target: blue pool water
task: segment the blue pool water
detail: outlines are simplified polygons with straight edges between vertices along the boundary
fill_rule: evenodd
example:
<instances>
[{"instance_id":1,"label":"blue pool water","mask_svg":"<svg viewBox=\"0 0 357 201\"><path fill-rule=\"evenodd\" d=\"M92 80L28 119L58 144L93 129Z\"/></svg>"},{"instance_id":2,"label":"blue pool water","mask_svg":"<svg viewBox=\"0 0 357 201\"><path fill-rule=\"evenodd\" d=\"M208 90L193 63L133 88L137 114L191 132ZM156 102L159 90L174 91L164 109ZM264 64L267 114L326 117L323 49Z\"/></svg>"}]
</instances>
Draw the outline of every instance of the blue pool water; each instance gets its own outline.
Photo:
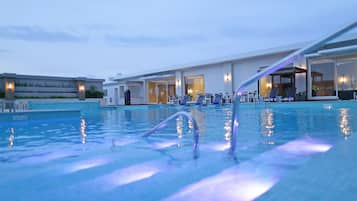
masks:
<instances>
[{"instance_id":1,"label":"blue pool water","mask_svg":"<svg viewBox=\"0 0 357 201\"><path fill-rule=\"evenodd\" d=\"M308 103L254 104L242 105L237 151L234 159L228 156L230 119L232 112L230 106L214 107L137 106L102 109L95 107L84 107L80 113L70 113L60 118L26 118L15 121L1 121L0 126L0 200L24 200L28 201L49 200L53 201L72 200L82 201L99 200L233 200L354 200L357 196L356 172L357 162L353 156L357 149L356 131L357 121L357 102L310 102ZM174 120L164 129L147 138L140 137L144 132L172 114L180 110L190 111L197 121L200 131L199 159L193 159L193 138L189 123L184 119ZM36 105L38 110L44 106ZM62 104L60 109L67 109Z\"/></svg>"}]
</instances>

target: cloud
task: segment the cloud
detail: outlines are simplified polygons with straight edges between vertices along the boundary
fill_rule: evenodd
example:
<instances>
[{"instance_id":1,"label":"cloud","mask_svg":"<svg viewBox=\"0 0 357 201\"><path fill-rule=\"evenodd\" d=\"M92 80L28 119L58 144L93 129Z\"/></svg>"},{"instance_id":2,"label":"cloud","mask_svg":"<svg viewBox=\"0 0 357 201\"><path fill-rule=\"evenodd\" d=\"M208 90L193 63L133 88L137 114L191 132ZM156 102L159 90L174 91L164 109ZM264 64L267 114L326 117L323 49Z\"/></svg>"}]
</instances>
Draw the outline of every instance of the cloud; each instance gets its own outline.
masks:
<instances>
[{"instance_id":1,"label":"cloud","mask_svg":"<svg viewBox=\"0 0 357 201\"><path fill-rule=\"evenodd\" d=\"M0 26L0 39L13 40L18 40L34 42L83 42L88 40L88 38L86 37L80 36L70 32L60 31L49 31L37 26Z\"/></svg>"},{"instance_id":2,"label":"cloud","mask_svg":"<svg viewBox=\"0 0 357 201\"><path fill-rule=\"evenodd\" d=\"M106 35L104 40L108 43L115 46L126 47L160 47L177 46L183 44L190 43L194 43L201 42L205 40L205 37L197 35L193 35L179 36L181 37L175 36L159 36L139 35L135 35L131 36L123 35L114 34L110 35Z\"/></svg>"}]
</instances>

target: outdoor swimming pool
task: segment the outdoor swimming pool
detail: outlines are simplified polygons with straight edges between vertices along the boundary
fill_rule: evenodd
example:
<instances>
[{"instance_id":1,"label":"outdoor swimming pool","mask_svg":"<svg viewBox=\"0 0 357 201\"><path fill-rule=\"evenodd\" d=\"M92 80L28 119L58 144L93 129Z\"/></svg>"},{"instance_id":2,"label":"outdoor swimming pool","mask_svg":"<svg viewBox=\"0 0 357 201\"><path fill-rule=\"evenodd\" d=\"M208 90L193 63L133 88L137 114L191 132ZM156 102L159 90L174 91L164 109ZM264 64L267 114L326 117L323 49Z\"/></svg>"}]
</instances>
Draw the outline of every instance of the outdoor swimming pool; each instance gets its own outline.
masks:
<instances>
[{"instance_id":1,"label":"outdoor swimming pool","mask_svg":"<svg viewBox=\"0 0 357 201\"><path fill-rule=\"evenodd\" d=\"M228 156L231 106L184 107L170 106L135 106L104 109L95 108L83 110L81 115L70 113L67 117L33 120L19 119L15 121L2 121L0 125L0 200L24 200L28 201L49 200L53 201L74 200L141 200L292 200L354 200L357 196L357 176L354 172L357 167L357 162L353 156L357 149L356 131L357 121L357 102L302 102L304 103L246 104L241 106L241 119L235 160ZM200 130L199 157L194 160L192 148L193 141L189 123L184 119L179 118L173 121L164 129L147 138L140 137L143 133L172 114L180 110L190 111L197 121Z\"/></svg>"}]
</instances>

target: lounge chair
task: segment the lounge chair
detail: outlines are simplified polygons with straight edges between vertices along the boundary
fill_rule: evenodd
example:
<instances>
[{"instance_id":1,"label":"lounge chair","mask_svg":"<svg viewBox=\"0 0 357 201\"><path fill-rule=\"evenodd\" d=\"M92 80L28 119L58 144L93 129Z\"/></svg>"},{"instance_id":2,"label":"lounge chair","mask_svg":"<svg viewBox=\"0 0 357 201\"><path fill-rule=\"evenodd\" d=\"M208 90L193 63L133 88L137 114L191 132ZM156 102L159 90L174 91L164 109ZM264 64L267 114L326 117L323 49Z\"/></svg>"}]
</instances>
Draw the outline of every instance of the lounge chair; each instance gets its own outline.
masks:
<instances>
[{"instance_id":1,"label":"lounge chair","mask_svg":"<svg viewBox=\"0 0 357 201\"><path fill-rule=\"evenodd\" d=\"M293 101L295 100L296 91L296 88L289 88L286 93L286 97L283 98L283 101L290 101L288 102Z\"/></svg>"},{"instance_id":2,"label":"lounge chair","mask_svg":"<svg viewBox=\"0 0 357 201\"><path fill-rule=\"evenodd\" d=\"M214 101L213 99L213 104L217 105L222 104L222 94L215 94Z\"/></svg>"},{"instance_id":3,"label":"lounge chair","mask_svg":"<svg viewBox=\"0 0 357 201\"><path fill-rule=\"evenodd\" d=\"M203 105L203 100L204 102L205 96L203 95L198 95L197 99L195 104L198 105Z\"/></svg>"},{"instance_id":4,"label":"lounge chair","mask_svg":"<svg viewBox=\"0 0 357 201\"><path fill-rule=\"evenodd\" d=\"M269 97L264 100L264 101L269 102L273 102L277 101L278 97L277 94L278 96L278 90L279 92L278 88L272 88L270 92Z\"/></svg>"},{"instance_id":5,"label":"lounge chair","mask_svg":"<svg viewBox=\"0 0 357 201\"><path fill-rule=\"evenodd\" d=\"M168 104L177 104L178 102L178 97L176 96L169 96L168 101L167 105Z\"/></svg>"},{"instance_id":6,"label":"lounge chair","mask_svg":"<svg viewBox=\"0 0 357 201\"><path fill-rule=\"evenodd\" d=\"M189 99L189 96L186 95L182 97L179 101L179 105L186 105L189 103L187 103Z\"/></svg>"}]
</instances>

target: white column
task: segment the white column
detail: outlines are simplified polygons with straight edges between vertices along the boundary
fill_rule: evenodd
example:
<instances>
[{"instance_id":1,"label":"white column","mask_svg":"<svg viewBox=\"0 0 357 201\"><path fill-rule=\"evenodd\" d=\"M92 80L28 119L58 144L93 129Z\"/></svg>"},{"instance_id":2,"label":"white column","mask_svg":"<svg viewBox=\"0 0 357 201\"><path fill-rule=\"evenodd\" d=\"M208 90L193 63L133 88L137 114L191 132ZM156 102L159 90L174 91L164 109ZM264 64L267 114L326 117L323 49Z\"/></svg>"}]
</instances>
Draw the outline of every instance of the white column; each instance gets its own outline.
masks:
<instances>
[{"instance_id":1,"label":"white column","mask_svg":"<svg viewBox=\"0 0 357 201\"><path fill-rule=\"evenodd\" d=\"M175 74L175 78L176 94L178 96L182 96L184 95L183 91L184 83L183 75L181 71L176 71Z\"/></svg>"},{"instance_id":2,"label":"white column","mask_svg":"<svg viewBox=\"0 0 357 201\"><path fill-rule=\"evenodd\" d=\"M147 80L144 80L143 83L143 91L142 89L143 93L143 104L147 104L148 102L148 91L147 84Z\"/></svg>"},{"instance_id":3,"label":"white column","mask_svg":"<svg viewBox=\"0 0 357 201\"><path fill-rule=\"evenodd\" d=\"M222 78L224 83L224 93L232 94L233 92L233 64L231 63L224 63L223 66L223 74Z\"/></svg>"}]
</instances>

